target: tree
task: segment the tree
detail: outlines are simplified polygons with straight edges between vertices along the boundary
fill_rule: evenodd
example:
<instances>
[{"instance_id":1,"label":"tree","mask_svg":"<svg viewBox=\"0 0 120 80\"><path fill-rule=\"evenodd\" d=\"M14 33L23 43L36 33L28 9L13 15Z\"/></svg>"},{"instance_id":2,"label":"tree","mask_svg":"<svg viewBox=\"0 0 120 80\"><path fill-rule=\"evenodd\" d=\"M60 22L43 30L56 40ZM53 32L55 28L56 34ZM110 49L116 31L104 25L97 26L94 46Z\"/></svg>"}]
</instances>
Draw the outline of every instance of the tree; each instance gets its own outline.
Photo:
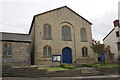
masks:
<instances>
[{"instance_id":1,"label":"tree","mask_svg":"<svg viewBox=\"0 0 120 80\"><path fill-rule=\"evenodd\" d=\"M113 57L113 54L110 49L111 47L108 45L106 45L99 42L101 41L92 40L91 48L99 57L101 53L108 54L109 54L109 56L112 62L113 58L112 55Z\"/></svg>"},{"instance_id":2,"label":"tree","mask_svg":"<svg viewBox=\"0 0 120 80\"><path fill-rule=\"evenodd\" d=\"M92 45L91 43L91 47L95 53L99 55L99 54L104 53L108 52L107 51L107 47L103 44L100 43L100 41L93 40Z\"/></svg>"}]
</instances>

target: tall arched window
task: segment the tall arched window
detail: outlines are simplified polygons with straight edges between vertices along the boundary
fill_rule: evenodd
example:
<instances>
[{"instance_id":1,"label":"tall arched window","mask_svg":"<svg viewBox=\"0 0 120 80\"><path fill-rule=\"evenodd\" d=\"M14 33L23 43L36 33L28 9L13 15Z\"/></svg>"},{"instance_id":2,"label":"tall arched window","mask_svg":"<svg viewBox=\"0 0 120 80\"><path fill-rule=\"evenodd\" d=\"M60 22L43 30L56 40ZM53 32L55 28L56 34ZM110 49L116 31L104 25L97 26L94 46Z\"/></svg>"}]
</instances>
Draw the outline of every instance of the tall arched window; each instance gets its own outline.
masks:
<instances>
[{"instance_id":1,"label":"tall arched window","mask_svg":"<svg viewBox=\"0 0 120 80\"><path fill-rule=\"evenodd\" d=\"M87 57L88 55L88 48L84 47L82 49L82 55L83 57Z\"/></svg>"},{"instance_id":2,"label":"tall arched window","mask_svg":"<svg viewBox=\"0 0 120 80\"><path fill-rule=\"evenodd\" d=\"M82 28L81 31L81 41L84 41L82 42L87 41L86 33L86 29L84 28Z\"/></svg>"},{"instance_id":3,"label":"tall arched window","mask_svg":"<svg viewBox=\"0 0 120 80\"><path fill-rule=\"evenodd\" d=\"M51 47L46 46L45 48L44 46L43 53L43 57L46 58L51 58L51 54L52 56L51 51Z\"/></svg>"},{"instance_id":4,"label":"tall arched window","mask_svg":"<svg viewBox=\"0 0 120 80\"><path fill-rule=\"evenodd\" d=\"M65 25L63 26L62 27L62 40L67 41L71 41L71 28L69 26Z\"/></svg>"},{"instance_id":5,"label":"tall arched window","mask_svg":"<svg viewBox=\"0 0 120 80\"><path fill-rule=\"evenodd\" d=\"M43 30L44 28L43 32L44 30L43 35L43 39L47 40L51 40L51 25L47 24L45 24Z\"/></svg>"}]
</instances>

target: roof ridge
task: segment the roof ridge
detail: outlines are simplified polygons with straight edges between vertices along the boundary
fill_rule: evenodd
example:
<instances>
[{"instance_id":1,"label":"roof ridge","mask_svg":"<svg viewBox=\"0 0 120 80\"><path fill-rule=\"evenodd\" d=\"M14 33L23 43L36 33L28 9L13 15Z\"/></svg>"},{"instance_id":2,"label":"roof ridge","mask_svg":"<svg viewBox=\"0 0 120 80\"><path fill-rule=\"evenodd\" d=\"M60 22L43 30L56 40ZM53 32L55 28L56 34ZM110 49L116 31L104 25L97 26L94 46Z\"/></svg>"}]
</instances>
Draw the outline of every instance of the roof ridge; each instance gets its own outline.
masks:
<instances>
[{"instance_id":1,"label":"roof ridge","mask_svg":"<svg viewBox=\"0 0 120 80\"><path fill-rule=\"evenodd\" d=\"M64 6L53 9L47 11L34 15L35 16L41 15L46 13L54 11L62 8L67 7L66 5Z\"/></svg>"},{"instance_id":2,"label":"roof ridge","mask_svg":"<svg viewBox=\"0 0 120 80\"><path fill-rule=\"evenodd\" d=\"M12 34L23 35L28 35L30 34L21 33L17 33L5 32L0 32L0 33L7 34Z\"/></svg>"}]
</instances>

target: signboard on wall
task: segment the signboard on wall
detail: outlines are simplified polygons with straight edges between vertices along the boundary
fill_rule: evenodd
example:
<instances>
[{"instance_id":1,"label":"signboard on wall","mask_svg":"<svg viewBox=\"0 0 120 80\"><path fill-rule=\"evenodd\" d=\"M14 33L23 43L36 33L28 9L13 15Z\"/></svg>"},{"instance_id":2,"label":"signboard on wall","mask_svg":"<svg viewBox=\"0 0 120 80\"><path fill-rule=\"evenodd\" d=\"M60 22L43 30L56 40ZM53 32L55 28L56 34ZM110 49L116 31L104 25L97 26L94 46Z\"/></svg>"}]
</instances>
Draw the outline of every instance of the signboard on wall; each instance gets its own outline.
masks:
<instances>
[{"instance_id":1,"label":"signboard on wall","mask_svg":"<svg viewBox=\"0 0 120 80\"><path fill-rule=\"evenodd\" d=\"M52 55L52 62L61 62L61 55Z\"/></svg>"}]
</instances>

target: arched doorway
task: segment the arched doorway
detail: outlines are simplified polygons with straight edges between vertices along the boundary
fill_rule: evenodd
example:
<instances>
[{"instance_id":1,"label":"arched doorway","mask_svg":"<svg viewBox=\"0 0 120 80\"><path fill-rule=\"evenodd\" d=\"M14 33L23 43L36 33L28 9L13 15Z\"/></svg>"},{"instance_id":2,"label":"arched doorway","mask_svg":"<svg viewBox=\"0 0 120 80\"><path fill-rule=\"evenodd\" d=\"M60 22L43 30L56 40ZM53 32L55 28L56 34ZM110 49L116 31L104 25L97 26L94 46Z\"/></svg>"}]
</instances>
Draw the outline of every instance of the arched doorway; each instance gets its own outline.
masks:
<instances>
[{"instance_id":1,"label":"arched doorway","mask_svg":"<svg viewBox=\"0 0 120 80\"><path fill-rule=\"evenodd\" d=\"M64 49L63 47L62 54L62 62L65 63L72 64L72 52L71 48L67 47L65 47Z\"/></svg>"}]
</instances>

